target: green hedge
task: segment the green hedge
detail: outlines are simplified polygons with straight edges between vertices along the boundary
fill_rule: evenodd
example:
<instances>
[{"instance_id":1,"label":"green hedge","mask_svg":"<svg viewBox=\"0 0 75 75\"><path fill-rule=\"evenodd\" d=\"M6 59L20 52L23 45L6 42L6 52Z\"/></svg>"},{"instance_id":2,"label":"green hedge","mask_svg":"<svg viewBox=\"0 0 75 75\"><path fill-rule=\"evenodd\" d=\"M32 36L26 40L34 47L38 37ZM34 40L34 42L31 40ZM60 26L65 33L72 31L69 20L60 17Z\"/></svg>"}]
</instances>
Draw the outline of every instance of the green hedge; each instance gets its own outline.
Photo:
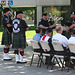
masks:
<instances>
[{"instance_id":1,"label":"green hedge","mask_svg":"<svg viewBox=\"0 0 75 75\"><path fill-rule=\"evenodd\" d=\"M29 30L36 30L34 29L38 26L31 26L30 25Z\"/></svg>"},{"instance_id":2,"label":"green hedge","mask_svg":"<svg viewBox=\"0 0 75 75\"><path fill-rule=\"evenodd\" d=\"M37 29L37 26L31 26L30 25L29 30L35 30L36 27ZM0 32L3 31L3 26L1 24L0 28Z\"/></svg>"},{"instance_id":3,"label":"green hedge","mask_svg":"<svg viewBox=\"0 0 75 75\"><path fill-rule=\"evenodd\" d=\"M1 24L0 28L0 32L3 31L3 26Z\"/></svg>"},{"instance_id":4,"label":"green hedge","mask_svg":"<svg viewBox=\"0 0 75 75\"><path fill-rule=\"evenodd\" d=\"M30 25L29 30L36 30L34 29L38 26L31 26ZM3 30L3 26L0 26L0 32L4 31Z\"/></svg>"}]
</instances>

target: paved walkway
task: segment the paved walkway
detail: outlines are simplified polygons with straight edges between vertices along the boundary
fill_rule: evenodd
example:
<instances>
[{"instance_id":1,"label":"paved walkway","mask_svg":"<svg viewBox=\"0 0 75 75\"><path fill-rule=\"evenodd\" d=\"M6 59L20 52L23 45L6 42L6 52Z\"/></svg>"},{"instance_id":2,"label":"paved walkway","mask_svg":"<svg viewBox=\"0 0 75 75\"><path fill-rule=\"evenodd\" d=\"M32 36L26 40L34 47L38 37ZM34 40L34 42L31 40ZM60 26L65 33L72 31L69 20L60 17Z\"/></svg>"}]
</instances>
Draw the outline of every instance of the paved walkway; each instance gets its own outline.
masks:
<instances>
[{"instance_id":1,"label":"paved walkway","mask_svg":"<svg viewBox=\"0 0 75 75\"><path fill-rule=\"evenodd\" d=\"M30 66L30 62L33 51L32 53L32 47L28 47L25 49L25 53L24 60L27 60L27 64L17 64L16 65L15 60L13 52L13 49L10 50L10 57L14 60L10 61L4 61L2 60L3 56L2 54L4 53L2 51L3 47L4 46L0 45L0 75L75 75L75 70L73 69L69 71L71 72L67 72L66 68L64 71L61 71L61 70L58 66L54 67L54 70L50 70L51 67L48 68L50 69L46 69L47 66L46 65L42 65L42 67L40 68L35 66L38 65L36 63L38 58L36 57L38 56L35 57L34 62L32 65L33 66Z\"/></svg>"}]
</instances>

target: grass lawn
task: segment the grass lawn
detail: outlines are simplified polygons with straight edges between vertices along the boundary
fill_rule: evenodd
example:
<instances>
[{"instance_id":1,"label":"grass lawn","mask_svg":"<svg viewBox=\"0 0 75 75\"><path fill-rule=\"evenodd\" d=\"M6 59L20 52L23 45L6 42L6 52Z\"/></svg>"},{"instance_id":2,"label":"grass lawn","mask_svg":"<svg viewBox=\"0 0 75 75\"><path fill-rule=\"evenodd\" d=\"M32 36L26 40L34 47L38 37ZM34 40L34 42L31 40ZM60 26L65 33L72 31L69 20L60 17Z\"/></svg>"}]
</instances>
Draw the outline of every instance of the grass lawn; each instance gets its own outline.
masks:
<instances>
[{"instance_id":1,"label":"grass lawn","mask_svg":"<svg viewBox=\"0 0 75 75\"><path fill-rule=\"evenodd\" d=\"M2 37L3 32L0 32L0 39L1 41Z\"/></svg>"},{"instance_id":2,"label":"grass lawn","mask_svg":"<svg viewBox=\"0 0 75 75\"><path fill-rule=\"evenodd\" d=\"M28 30L30 31L26 31L26 38L28 38L32 37L36 34L35 30Z\"/></svg>"},{"instance_id":3,"label":"grass lawn","mask_svg":"<svg viewBox=\"0 0 75 75\"><path fill-rule=\"evenodd\" d=\"M36 30L30 30L26 32L26 38L30 38L34 36L36 34L35 31ZM2 38L2 33L4 32L0 32L0 41ZM56 31L53 31L53 35L57 34L56 33Z\"/></svg>"}]
</instances>

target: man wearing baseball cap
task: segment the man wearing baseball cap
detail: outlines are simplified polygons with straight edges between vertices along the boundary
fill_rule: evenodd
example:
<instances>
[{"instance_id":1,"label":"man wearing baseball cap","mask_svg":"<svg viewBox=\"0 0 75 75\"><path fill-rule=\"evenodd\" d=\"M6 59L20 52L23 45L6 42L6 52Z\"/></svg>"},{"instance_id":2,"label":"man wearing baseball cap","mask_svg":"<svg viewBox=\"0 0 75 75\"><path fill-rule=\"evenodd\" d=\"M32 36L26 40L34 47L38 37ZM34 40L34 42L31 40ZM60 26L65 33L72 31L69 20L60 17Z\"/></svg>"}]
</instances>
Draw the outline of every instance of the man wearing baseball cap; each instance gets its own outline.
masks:
<instances>
[{"instance_id":1,"label":"man wearing baseball cap","mask_svg":"<svg viewBox=\"0 0 75 75\"><path fill-rule=\"evenodd\" d=\"M6 60L7 61L12 59L8 56L10 46L12 42L11 39L12 41L11 37L12 33L12 24L11 26L12 22L12 21L9 17L10 9L8 8L4 8L3 13L4 13L2 17L3 27L4 28L2 40L2 45L6 45L4 47L4 53L3 51L4 55L3 60Z\"/></svg>"},{"instance_id":2,"label":"man wearing baseball cap","mask_svg":"<svg viewBox=\"0 0 75 75\"><path fill-rule=\"evenodd\" d=\"M68 31L74 27L75 27L75 11L74 11L72 12L71 13L71 17L73 21L72 20L72 25L71 26L67 28L67 32Z\"/></svg>"},{"instance_id":3,"label":"man wearing baseball cap","mask_svg":"<svg viewBox=\"0 0 75 75\"><path fill-rule=\"evenodd\" d=\"M16 63L27 63L27 62L23 60L24 52L24 48L26 48L26 40L25 31L27 31L29 29L26 22L23 20L22 21L22 16L23 12L21 11L17 11L16 13L16 17L13 21L12 23L13 25L13 37L12 48L15 48L15 53L14 51L15 55ZM19 51L20 53L20 60L19 57ZM19 50L20 48L20 52Z\"/></svg>"},{"instance_id":4,"label":"man wearing baseball cap","mask_svg":"<svg viewBox=\"0 0 75 75\"><path fill-rule=\"evenodd\" d=\"M38 25L41 29L42 27L42 35L44 35L46 30L48 29L46 28L51 28L51 29L56 26L56 23L52 24L54 25L49 25L47 13L44 13L41 20L40 20Z\"/></svg>"}]
</instances>

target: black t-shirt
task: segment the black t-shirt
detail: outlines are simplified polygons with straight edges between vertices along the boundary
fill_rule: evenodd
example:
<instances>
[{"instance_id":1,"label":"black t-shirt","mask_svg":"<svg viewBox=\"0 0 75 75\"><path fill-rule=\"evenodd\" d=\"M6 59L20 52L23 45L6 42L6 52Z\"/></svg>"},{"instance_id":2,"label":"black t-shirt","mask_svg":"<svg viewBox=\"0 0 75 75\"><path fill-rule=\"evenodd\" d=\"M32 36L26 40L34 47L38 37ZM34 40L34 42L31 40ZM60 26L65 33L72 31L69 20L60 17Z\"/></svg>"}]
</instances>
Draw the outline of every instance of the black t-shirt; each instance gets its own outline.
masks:
<instances>
[{"instance_id":1,"label":"black t-shirt","mask_svg":"<svg viewBox=\"0 0 75 75\"><path fill-rule=\"evenodd\" d=\"M49 27L48 21L49 20L45 21L42 19L41 19L38 25L38 26L41 25L46 26L44 27ZM46 29L42 29L42 33L45 33Z\"/></svg>"},{"instance_id":2,"label":"black t-shirt","mask_svg":"<svg viewBox=\"0 0 75 75\"><path fill-rule=\"evenodd\" d=\"M15 18L17 19L14 19L12 23L13 23L13 33L17 35L24 35L27 27L28 27L26 22L23 20L19 18Z\"/></svg>"},{"instance_id":3,"label":"black t-shirt","mask_svg":"<svg viewBox=\"0 0 75 75\"><path fill-rule=\"evenodd\" d=\"M52 21L47 22L49 23L49 26L51 26L56 22ZM52 28L53 29L55 29L56 26Z\"/></svg>"},{"instance_id":4,"label":"black t-shirt","mask_svg":"<svg viewBox=\"0 0 75 75\"><path fill-rule=\"evenodd\" d=\"M2 21L4 29L7 29L11 34L12 30L12 27L7 27L7 24L11 24L12 22L11 18L7 18L9 17L5 15L3 16L2 17Z\"/></svg>"},{"instance_id":5,"label":"black t-shirt","mask_svg":"<svg viewBox=\"0 0 75 75\"><path fill-rule=\"evenodd\" d=\"M71 27L72 23L71 21L67 21L69 22L65 22L65 25L69 27L70 25Z\"/></svg>"},{"instance_id":6,"label":"black t-shirt","mask_svg":"<svg viewBox=\"0 0 75 75\"><path fill-rule=\"evenodd\" d=\"M66 22L65 21L65 25L69 27L70 26L73 24L75 24L75 19L71 19L70 21Z\"/></svg>"}]
</instances>

